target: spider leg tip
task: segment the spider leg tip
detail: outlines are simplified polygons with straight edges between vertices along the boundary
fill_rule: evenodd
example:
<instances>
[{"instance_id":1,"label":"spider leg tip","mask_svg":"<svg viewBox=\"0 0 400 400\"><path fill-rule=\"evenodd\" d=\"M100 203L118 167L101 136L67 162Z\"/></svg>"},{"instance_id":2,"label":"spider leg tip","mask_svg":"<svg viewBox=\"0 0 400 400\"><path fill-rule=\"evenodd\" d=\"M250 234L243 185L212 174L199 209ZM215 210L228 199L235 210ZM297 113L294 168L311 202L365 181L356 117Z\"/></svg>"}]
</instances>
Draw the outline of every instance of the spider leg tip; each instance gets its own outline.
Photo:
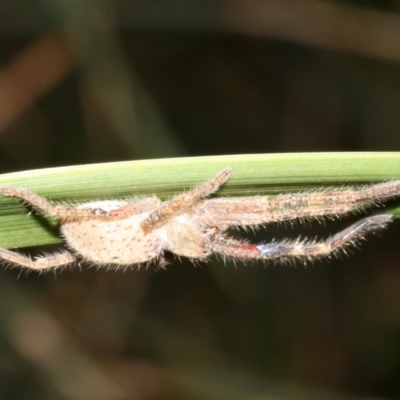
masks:
<instances>
[{"instance_id":1,"label":"spider leg tip","mask_svg":"<svg viewBox=\"0 0 400 400\"><path fill-rule=\"evenodd\" d=\"M392 214L379 214L369 217L368 219L370 222L371 223L375 225L385 225L388 223L392 222L394 219L394 215Z\"/></svg>"}]
</instances>

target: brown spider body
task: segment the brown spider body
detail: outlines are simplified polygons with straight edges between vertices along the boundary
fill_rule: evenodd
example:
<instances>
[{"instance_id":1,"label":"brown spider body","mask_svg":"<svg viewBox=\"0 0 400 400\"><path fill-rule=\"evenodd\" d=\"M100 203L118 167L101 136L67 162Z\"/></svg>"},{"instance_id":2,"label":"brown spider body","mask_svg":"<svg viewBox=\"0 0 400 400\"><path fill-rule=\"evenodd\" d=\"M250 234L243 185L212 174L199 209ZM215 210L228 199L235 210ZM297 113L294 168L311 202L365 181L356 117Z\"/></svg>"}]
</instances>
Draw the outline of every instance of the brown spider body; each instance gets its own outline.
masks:
<instances>
[{"instance_id":1,"label":"brown spider body","mask_svg":"<svg viewBox=\"0 0 400 400\"><path fill-rule=\"evenodd\" d=\"M311 260L319 257L332 255L363 238L366 233L384 228L392 219L392 215L386 214L367 217L323 241L289 241L253 244L230 237L227 230L232 227L252 227L263 226L269 223L310 218L333 217L364 209L400 195L400 180L358 188L334 189L317 192L306 192L268 196L260 196L229 198L208 198L230 178L232 170L227 168L208 181L167 201L162 201L156 197L127 200L110 200L91 202L75 206L53 205L45 199L24 189L6 187L0 188L0 194L21 199L36 209L58 219L66 245L70 250L34 259L0 247L0 260L28 269L43 270L71 264L80 259L99 266L121 266L138 265L160 260L166 251L192 259L204 260L213 254L240 260L272 260L285 261L295 259Z\"/></svg>"},{"instance_id":2,"label":"brown spider body","mask_svg":"<svg viewBox=\"0 0 400 400\"><path fill-rule=\"evenodd\" d=\"M122 265L131 265L145 262L158 256L163 249L163 241L161 235L150 235L146 238L140 225L141 221L149 215L151 211L142 211L142 212L132 215L124 219L115 221L105 221L98 219L78 221L67 221L61 225L61 232L66 242L73 251L78 254L84 254L86 259L92 263L100 265L112 263ZM100 208L106 211L111 211L119 208L127 204L128 202L120 201L89 202L80 208Z\"/></svg>"},{"instance_id":3,"label":"brown spider body","mask_svg":"<svg viewBox=\"0 0 400 400\"><path fill-rule=\"evenodd\" d=\"M87 260L98 265L112 264L123 265L131 265L145 263L158 257L166 250L181 256L201 259L207 257L211 252L210 241L205 234L206 228L193 212L186 210L176 213L173 218L148 234L144 233L141 223L149 217L151 210L144 210L125 218L108 221L99 219L66 222L61 225L61 231L66 242L77 254L84 254ZM105 211L115 211L129 204L124 201L102 201L83 204L80 208L99 208ZM161 200L154 197L139 200L153 209L161 204Z\"/></svg>"}]
</instances>

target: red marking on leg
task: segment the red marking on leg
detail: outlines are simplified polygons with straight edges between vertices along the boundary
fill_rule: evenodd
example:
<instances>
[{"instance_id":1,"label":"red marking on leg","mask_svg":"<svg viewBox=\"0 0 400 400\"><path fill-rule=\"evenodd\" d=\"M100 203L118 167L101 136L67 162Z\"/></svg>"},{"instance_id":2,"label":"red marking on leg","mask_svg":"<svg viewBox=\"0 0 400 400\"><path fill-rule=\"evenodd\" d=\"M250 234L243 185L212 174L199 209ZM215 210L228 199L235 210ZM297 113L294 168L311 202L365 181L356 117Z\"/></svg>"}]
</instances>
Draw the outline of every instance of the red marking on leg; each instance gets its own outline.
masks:
<instances>
[{"instance_id":1,"label":"red marking on leg","mask_svg":"<svg viewBox=\"0 0 400 400\"><path fill-rule=\"evenodd\" d=\"M244 242L240 244L240 245L244 250L253 252L257 254L261 254L261 253L258 247L252 244L251 244Z\"/></svg>"}]
</instances>

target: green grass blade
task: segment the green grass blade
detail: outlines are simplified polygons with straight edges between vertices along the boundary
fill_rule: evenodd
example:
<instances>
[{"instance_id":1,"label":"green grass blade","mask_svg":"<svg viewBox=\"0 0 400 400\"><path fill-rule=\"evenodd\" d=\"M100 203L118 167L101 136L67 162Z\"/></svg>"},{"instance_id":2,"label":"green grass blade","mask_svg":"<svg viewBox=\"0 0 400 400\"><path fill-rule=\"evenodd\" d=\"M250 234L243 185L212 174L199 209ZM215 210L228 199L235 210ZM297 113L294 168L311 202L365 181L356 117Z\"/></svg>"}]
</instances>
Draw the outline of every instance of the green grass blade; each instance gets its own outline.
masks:
<instances>
[{"instance_id":1,"label":"green grass blade","mask_svg":"<svg viewBox=\"0 0 400 400\"><path fill-rule=\"evenodd\" d=\"M231 179L218 194L227 196L265 194L275 194L287 191L310 189L336 185L347 185L400 179L400 153L394 152L384 153L310 153L241 155L180 158L97 164L26 171L0 175L0 186L9 186L26 188L55 201L80 202L96 199L128 197L155 194L163 199L212 177L222 169L228 166L233 167L234 171ZM17 200L8 198L0 198L0 246L10 248L39 245L59 242L55 222L32 215ZM400 207L391 211L400 217Z\"/></svg>"}]
</instances>

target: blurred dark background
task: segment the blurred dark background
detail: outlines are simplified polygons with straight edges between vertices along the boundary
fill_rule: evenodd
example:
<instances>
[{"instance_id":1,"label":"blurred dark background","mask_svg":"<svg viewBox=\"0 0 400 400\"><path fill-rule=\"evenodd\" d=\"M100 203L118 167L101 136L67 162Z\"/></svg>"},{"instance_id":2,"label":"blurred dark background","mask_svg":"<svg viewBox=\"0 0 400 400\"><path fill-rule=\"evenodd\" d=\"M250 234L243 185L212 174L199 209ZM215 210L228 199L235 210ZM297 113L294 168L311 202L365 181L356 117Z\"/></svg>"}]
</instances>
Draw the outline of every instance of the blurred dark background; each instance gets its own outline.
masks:
<instances>
[{"instance_id":1,"label":"blurred dark background","mask_svg":"<svg viewBox=\"0 0 400 400\"><path fill-rule=\"evenodd\" d=\"M248 0L146 0L3 0L0 4L0 172L74 164L178 156L309 151L396 151L400 149L400 1ZM295 266L225 264L216 260L195 267L185 260L173 260L166 270L107 271L83 267L55 273L20 275L15 269L0 272L0 399L161 399L400 399L400 227L398 221L379 237L373 237L349 258ZM295 236L303 230L269 228L265 238ZM343 222L325 225L324 234L344 227Z\"/></svg>"}]
</instances>

